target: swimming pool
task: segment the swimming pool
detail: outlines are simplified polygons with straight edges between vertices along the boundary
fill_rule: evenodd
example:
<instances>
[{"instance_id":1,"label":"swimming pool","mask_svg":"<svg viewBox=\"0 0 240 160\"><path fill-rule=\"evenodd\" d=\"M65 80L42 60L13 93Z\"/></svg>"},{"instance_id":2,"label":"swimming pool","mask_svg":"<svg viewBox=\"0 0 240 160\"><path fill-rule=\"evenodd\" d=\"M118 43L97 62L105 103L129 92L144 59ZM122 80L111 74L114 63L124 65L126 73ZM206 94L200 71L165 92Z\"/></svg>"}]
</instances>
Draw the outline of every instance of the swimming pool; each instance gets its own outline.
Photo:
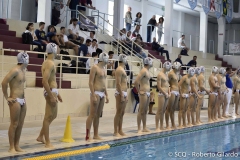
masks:
<instances>
[{"instance_id":1,"label":"swimming pool","mask_svg":"<svg viewBox=\"0 0 240 160\"><path fill-rule=\"evenodd\" d=\"M162 159L207 159L205 158L212 159L239 159L240 157L240 120L236 121L232 121L222 122L215 124L206 125L188 128L181 130L165 132L142 136L107 142L85 146L76 147L63 150L57 150L46 153L40 153L19 157L18 159L41 156L43 155L82 149L82 148L98 146L106 144L110 144L110 149L81 155L69 156L71 157L57 158L60 160L64 160L68 159L73 160L88 160L92 159L95 160L99 159L110 160L129 160Z\"/></svg>"}]
</instances>

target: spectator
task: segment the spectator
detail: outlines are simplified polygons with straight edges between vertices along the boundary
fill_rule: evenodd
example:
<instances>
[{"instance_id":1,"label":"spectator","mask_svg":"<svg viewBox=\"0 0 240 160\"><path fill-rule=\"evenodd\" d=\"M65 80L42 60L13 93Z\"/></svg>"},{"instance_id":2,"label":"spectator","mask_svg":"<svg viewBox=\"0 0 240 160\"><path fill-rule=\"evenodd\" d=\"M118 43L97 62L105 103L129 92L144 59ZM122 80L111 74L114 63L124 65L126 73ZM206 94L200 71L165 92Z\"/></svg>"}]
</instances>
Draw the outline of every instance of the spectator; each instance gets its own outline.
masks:
<instances>
[{"instance_id":1,"label":"spectator","mask_svg":"<svg viewBox=\"0 0 240 160\"><path fill-rule=\"evenodd\" d=\"M76 10L77 5L81 5L80 0L68 0L67 3L67 7L68 5L71 11L71 18L78 18L76 17L77 13ZM84 7L78 6L77 10L80 11L85 11L86 9Z\"/></svg>"},{"instance_id":2,"label":"spectator","mask_svg":"<svg viewBox=\"0 0 240 160\"><path fill-rule=\"evenodd\" d=\"M156 21L156 17L154 14L150 20L149 19L148 25L150 26L147 26L147 42L149 42L150 44L151 40L151 36L155 26L156 26L157 22Z\"/></svg>"},{"instance_id":3,"label":"spectator","mask_svg":"<svg viewBox=\"0 0 240 160\"><path fill-rule=\"evenodd\" d=\"M95 10L96 8L92 6L92 0L80 0L81 5L91 9Z\"/></svg>"},{"instance_id":4,"label":"spectator","mask_svg":"<svg viewBox=\"0 0 240 160\"><path fill-rule=\"evenodd\" d=\"M144 58L143 59L147 57L146 55L139 46L136 45L137 44L140 45L141 44L141 40L140 39L136 39L135 42L136 44L134 44L133 48L134 54L140 58Z\"/></svg>"},{"instance_id":5,"label":"spectator","mask_svg":"<svg viewBox=\"0 0 240 160\"><path fill-rule=\"evenodd\" d=\"M127 43L126 40L126 30L124 27L121 31L120 29L119 36L120 34L119 39L119 43L120 43L123 45L121 46L119 46L118 51L120 54L120 47L122 48L122 53L125 54L126 54L125 50L126 44Z\"/></svg>"},{"instance_id":6,"label":"spectator","mask_svg":"<svg viewBox=\"0 0 240 160\"><path fill-rule=\"evenodd\" d=\"M131 31L132 18L131 7L128 7L128 10L125 15L125 16L126 30L129 31Z\"/></svg>"},{"instance_id":7,"label":"spectator","mask_svg":"<svg viewBox=\"0 0 240 160\"><path fill-rule=\"evenodd\" d=\"M64 46L65 42L64 44L63 36L60 32L59 36L57 33L56 35L55 28L55 27L51 25L49 28L49 31L47 35L48 42L54 43L58 45L60 48L60 46Z\"/></svg>"},{"instance_id":8,"label":"spectator","mask_svg":"<svg viewBox=\"0 0 240 160\"><path fill-rule=\"evenodd\" d=\"M94 64L98 64L98 58L97 60L98 56L98 55L95 51L94 53L93 51L92 56L93 59L88 58L88 60L86 62L86 73L89 74L90 73L90 69L93 63L94 66Z\"/></svg>"},{"instance_id":9,"label":"spectator","mask_svg":"<svg viewBox=\"0 0 240 160\"><path fill-rule=\"evenodd\" d=\"M109 57L109 60L107 66L107 75L115 76L114 64L115 64L114 60L112 60L114 53L113 51L109 51L108 53Z\"/></svg>"},{"instance_id":10,"label":"spectator","mask_svg":"<svg viewBox=\"0 0 240 160\"><path fill-rule=\"evenodd\" d=\"M175 62L179 62L183 67L183 64L181 58L181 54L179 54L177 60L176 58Z\"/></svg>"},{"instance_id":11,"label":"spectator","mask_svg":"<svg viewBox=\"0 0 240 160\"><path fill-rule=\"evenodd\" d=\"M136 40L137 39L141 40L140 41L140 45L143 49L145 45L140 34L137 34Z\"/></svg>"},{"instance_id":12,"label":"spectator","mask_svg":"<svg viewBox=\"0 0 240 160\"><path fill-rule=\"evenodd\" d=\"M95 31L90 31L90 36L89 36L85 39L90 39L92 42L93 39L97 39L95 37Z\"/></svg>"},{"instance_id":13,"label":"spectator","mask_svg":"<svg viewBox=\"0 0 240 160\"><path fill-rule=\"evenodd\" d=\"M161 17L160 16L159 21L157 24L158 32L157 30L158 36L158 42L160 45L162 35L163 33L162 28L163 30L163 25L164 19L165 18Z\"/></svg>"},{"instance_id":14,"label":"spectator","mask_svg":"<svg viewBox=\"0 0 240 160\"><path fill-rule=\"evenodd\" d=\"M139 33L140 29L140 25L136 25L134 31L132 33L132 38L134 37L138 37L137 36Z\"/></svg>"},{"instance_id":15,"label":"spectator","mask_svg":"<svg viewBox=\"0 0 240 160\"><path fill-rule=\"evenodd\" d=\"M142 15L141 12L138 12L136 15L136 19L134 21L134 26L139 25L141 25L141 19Z\"/></svg>"},{"instance_id":16,"label":"spectator","mask_svg":"<svg viewBox=\"0 0 240 160\"><path fill-rule=\"evenodd\" d=\"M197 61L197 56L193 56L193 60L189 61L190 62L186 65L192 67L197 67L197 63L196 59Z\"/></svg>"},{"instance_id":17,"label":"spectator","mask_svg":"<svg viewBox=\"0 0 240 160\"><path fill-rule=\"evenodd\" d=\"M62 22L61 21L59 18L60 18L60 11L63 7L63 0L52 0L52 7L53 5L52 12L52 18L51 18L52 20L51 25L57 26L56 25Z\"/></svg>"},{"instance_id":18,"label":"spectator","mask_svg":"<svg viewBox=\"0 0 240 160\"><path fill-rule=\"evenodd\" d=\"M37 29L35 30L35 34L38 40L36 41L42 44L40 45L44 46L43 47L42 51L45 52L46 50L46 46L48 43L46 40L46 35L44 30L43 30L45 26L45 23L44 22L40 22L39 25L39 29Z\"/></svg>"},{"instance_id":19,"label":"spectator","mask_svg":"<svg viewBox=\"0 0 240 160\"><path fill-rule=\"evenodd\" d=\"M164 54L162 53L166 53L167 60L170 61L171 61L169 58L169 53L166 49L165 51L163 46L162 48L159 43L158 45L157 41L156 43L156 39L154 36L152 44L152 49L157 51L160 52L161 52L161 56Z\"/></svg>"},{"instance_id":20,"label":"spectator","mask_svg":"<svg viewBox=\"0 0 240 160\"><path fill-rule=\"evenodd\" d=\"M26 31L23 33L31 33L31 34L33 38L32 45L37 45L38 46L38 50L39 52L43 52L46 51L42 49L42 43L39 42L37 37L36 36L35 32L34 31L34 24L32 23L28 23L27 28L26 26Z\"/></svg>"},{"instance_id":21,"label":"spectator","mask_svg":"<svg viewBox=\"0 0 240 160\"><path fill-rule=\"evenodd\" d=\"M188 49L190 48L186 47L185 40L185 35L182 35L180 39L178 41L178 48L180 48L184 49L188 52L190 50Z\"/></svg>"},{"instance_id":22,"label":"spectator","mask_svg":"<svg viewBox=\"0 0 240 160\"><path fill-rule=\"evenodd\" d=\"M128 77L130 74L130 86L132 86L133 75L132 70L131 72L128 62L125 66L125 70ZM114 67L115 71L117 69L118 65L118 61L116 61Z\"/></svg>"},{"instance_id":23,"label":"spectator","mask_svg":"<svg viewBox=\"0 0 240 160\"><path fill-rule=\"evenodd\" d=\"M91 44L88 48L88 51L91 56L93 52L96 52L97 46L98 48L97 41L96 39L93 39ZM88 40L89 40L89 39L88 38Z\"/></svg>"},{"instance_id":24,"label":"spectator","mask_svg":"<svg viewBox=\"0 0 240 160\"><path fill-rule=\"evenodd\" d=\"M88 51L88 48L91 44L91 40L87 39L85 44L82 44L79 48L79 54L78 55L80 56L91 57L91 56ZM80 61L85 62L89 59L86 58L80 58Z\"/></svg>"},{"instance_id":25,"label":"spectator","mask_svg":"<svg viewBox=\"0 0 240 160\"><path fill-rule=\"evenodd\" d=\"M82 44L84 40L84 38L79 36L80 31L79 29L79 25L76 23L78 23L78 19L74 18L75 19L71 19L73 20L69 22L72 22L68 27L69 36L68 37L69 39L73 39L74 41L79 40L80 40L81 45Z\"/></svg>"},{"instance_id":26,"label":"spectator","mask_svg":"<svg viewBox=\"0 0 240 160\"><path fill-rule=\"evenodd\" d=\"M75 55L78 55L79 46L68 40L68 38L65 33L65 27L61 27L60 30L61 34L63 35L64 45L68 48L73 48L73 49L75 53Z\"/></svg>"},{"instance_id":27,"label":"spectator","mask_svg":"<svg viewBox=\"0 0 240 160\"><path fill-rule=\"evenodd\" d=\"M127 34L126 40L126 44L129 46L131 46L132 43L131 38L131 31L128 31Z\"/></svg>"}]
</instances>

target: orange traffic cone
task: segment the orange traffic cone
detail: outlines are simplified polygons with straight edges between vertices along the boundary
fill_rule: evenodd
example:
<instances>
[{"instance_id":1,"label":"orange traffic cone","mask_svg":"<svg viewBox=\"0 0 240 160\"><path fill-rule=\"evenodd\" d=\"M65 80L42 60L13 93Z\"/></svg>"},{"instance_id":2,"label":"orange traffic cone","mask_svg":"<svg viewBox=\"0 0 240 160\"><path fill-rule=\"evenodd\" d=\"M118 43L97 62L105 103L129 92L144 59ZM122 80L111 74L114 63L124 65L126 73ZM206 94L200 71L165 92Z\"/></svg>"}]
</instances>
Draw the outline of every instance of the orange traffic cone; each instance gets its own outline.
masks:
<instances>
[{"instance_id":1,"label":"orange traffic cone","mask_svg":"<svg viewBox=\"0 0 240 160\"><path fill-rule=\"evenodd\" d=\"M68 116L65 129L64 136L61 140L63 142L72 143L70 142L75 142L75 141L72 137L72 130L71 125L70 116Z\"/></svg>"}]
</instances>

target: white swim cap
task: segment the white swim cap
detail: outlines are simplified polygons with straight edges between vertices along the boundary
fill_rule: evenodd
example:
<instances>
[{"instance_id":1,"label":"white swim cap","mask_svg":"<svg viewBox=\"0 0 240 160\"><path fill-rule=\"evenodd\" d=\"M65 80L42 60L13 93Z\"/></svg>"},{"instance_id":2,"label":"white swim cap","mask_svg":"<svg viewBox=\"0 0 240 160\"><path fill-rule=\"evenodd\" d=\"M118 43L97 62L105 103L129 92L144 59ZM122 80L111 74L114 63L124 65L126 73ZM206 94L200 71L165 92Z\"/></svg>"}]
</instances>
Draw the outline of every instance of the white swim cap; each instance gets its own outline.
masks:
<instances>
[{"instance_id":1,"label":"white swim cap","mask_svg":"<svg viewBox=\"0 0 240 160\"><path fill-rule=\"evenodd\" d=\"M202 74L203 73L205 72L205 67L203 66L198 67L200 68Z\"/></svg>"},{"instance_id":2,"label":"white swim cap","mask_svg":"<svg viewBox=\"0 0 240 160\"><path fill-rule=\"evenodd\" d=\"M164 68L169 71L171 69L172 65L170 62L166 61L163 65L163 69Z\"/></svg>"},{"instance_id":3,"label":"white swim cap","mask_svg":"<svg viewBox=\"0 0 240 160\"><path fill-rule=\"evenodd\" d=\"M195 74L195 69L192 67L191 66L188 70L188 74L192 76Z\"/></svg>"},{"instance_id":4,"label":"white swim cap","mask_svg":"<svg viewBox=\"0 0 240 160\"><path fill-rule=\"evenodd\" d=\"M173 65L173 69L175 69L179 70L181 67L181 63L177 62L174 62Z\"/></svg>"},{"instance_id":5,"label":"white swim cap","mask_svg":"<svg viewBox=\"0 0 240 160\"><path fill-rule=\"evenodd\" d=\"M109 55L105 53L101 53L99 56L99 61L102 62L108 63L109 56L107 56Z\"/></svg>"},{"instance_id":6,"label":"white swim cap","mask_svg":"<svg viewBox=\"0 0 240 160\"><path fill-rule=\"evenodd\" d=\"M219 70L220 75L221 74L225 74L226 72L225 68L221 67Z\"/></svg>"},{"instance_id":7,"label":"white swim cap","mask_svg":"<svg viewBox=\"0 0 240 160\"><path fill-rule=\"evenodd\" d=\"M151 67L153 66L153 62L152 58L148 57L143 60L144 61L144 65L147 65Z\"/></svg>"},{"instance_id":8,"label":"white swim cap","mask_svg":"<svg viewBox=\"0 0 240 160\"><path fill-rule=\"evenodd\" d=\"M54 43L48 43L46 47L46 52L49 53L53 53L54 55L57 54L57 45Z\"/></svg>"},{"instance_id":9,"label":"white swim cap","mask_svg":"<svg viewBox=\"0 0 240 160\"><path fill-rule=\"evenodd\" d=\"M127 64L127 56L123 54L120 54L118 58L120 62L124 62L122 63Z\"/></svg>"},{"instance_id":10,"label":"white swim cap","mask_svg":"<svg viewBox=\"0 0 240 160\"><path fill-rule=\"evenodd\" d=\"M218 67L214 66L212 68L212 73L217 73L218 71Z\"/></svg>"},{"instance_id":11,"label":"white swim cap","mask_svg":"<svg viewBox=\"0 0 240 160\"><path fill-rule=\"evenodd\" d=\"M199 75L201 72L201 68L200 67L196 67L195 70L195 74Z\"/></svg>"},{"instance_id":12,"label":"white swim cap","mask_svg":"<svg viewBox=\"0 0 240 160\"><path fill-rule=\"evenodd\" d=\"M25 52L20 52L19 54L18 52L17 59L18 63L27 64L29 63L29 55Z\"/></svg>"}]
</instances>

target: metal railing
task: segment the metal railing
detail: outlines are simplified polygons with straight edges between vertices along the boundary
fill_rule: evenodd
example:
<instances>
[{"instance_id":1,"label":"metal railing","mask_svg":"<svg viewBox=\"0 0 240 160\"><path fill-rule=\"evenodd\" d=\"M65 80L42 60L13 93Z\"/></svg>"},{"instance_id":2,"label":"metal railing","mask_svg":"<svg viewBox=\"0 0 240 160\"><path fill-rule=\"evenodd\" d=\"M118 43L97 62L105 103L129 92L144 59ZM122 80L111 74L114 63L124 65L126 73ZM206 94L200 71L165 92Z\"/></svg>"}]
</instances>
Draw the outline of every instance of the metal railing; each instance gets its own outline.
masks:
<instances>
[{"instance_id":1,"label":"metal railing","mask_svg":"<svg viewBox=\"0 0 240 160\"><path fill-rule=\"evenodd\" d=\"M60 60L55 59L54 61L60 64L59 66L56 66L56 70L58 70L60 71L55 73L59 73L59 77L56 77L56 80L59 81L59 85L58 88L62 89L62 82L65 81L69 81L74 82L74 81L78 84L73 88L82 88L83 81L89 80L89 77L84 77L85 74L81 74L79 77L78 69L81 69L86 70L86 67L82 67L78 66L79 58L92 59L98 59L100 58L87 57L83 56L65 55L58 54L60 55L58 55L60 59ZM11 56L6 56L5 53L6 51L17 52L22 52L23 50L2 49L1 50L0 48L0 53L3 53L0 55L1 59L1 80L3 80L7 72L9 72L9 69L16 65L16 63L10 60L9 62L6 57L10 57ZM76 67L67 67L71 69L76 69L76 73L64 73L63 72L63 68L66 67L61 64L66 63L66 60L63 60L63 56L65 57L69 57L72 59L76 59ZM30 51L23 51L29 54L42 54L44 55L43 62L45 58L46 60L46 53ZM26 83L29 79L33 78L34 79L40 79L43 77L41 76L27 76L26 74ZM29 66L41 67L43 65L39 64L35 64L31 63L31 55L29 61ZM115 81L115 78L110 78L108 77L106 81L108 85L109 81ZM143 63L140 61L132 61L129 59L127 60L132 62L128 64L137 63ZM130 69L132 70L127 70L125 71L132 72L139 72L139 70ZM67 79L69 78L65 77L67 75L73 75L75 76L70 76L71 78ZM117 61L118 63L120 62L116 59L110 59L115 62ZM111 69L106 69L109 70L114 70L113 68ZM35 71L28 71L31 72L37 72ZM85 84L88 85L88 82ZM63 74L64 74L66 75L64 76ZM114 86L113 86L114 88L116 87ZM129 86L128 86L129 88L131 87Z\"/></svg>"}]
</instances>

